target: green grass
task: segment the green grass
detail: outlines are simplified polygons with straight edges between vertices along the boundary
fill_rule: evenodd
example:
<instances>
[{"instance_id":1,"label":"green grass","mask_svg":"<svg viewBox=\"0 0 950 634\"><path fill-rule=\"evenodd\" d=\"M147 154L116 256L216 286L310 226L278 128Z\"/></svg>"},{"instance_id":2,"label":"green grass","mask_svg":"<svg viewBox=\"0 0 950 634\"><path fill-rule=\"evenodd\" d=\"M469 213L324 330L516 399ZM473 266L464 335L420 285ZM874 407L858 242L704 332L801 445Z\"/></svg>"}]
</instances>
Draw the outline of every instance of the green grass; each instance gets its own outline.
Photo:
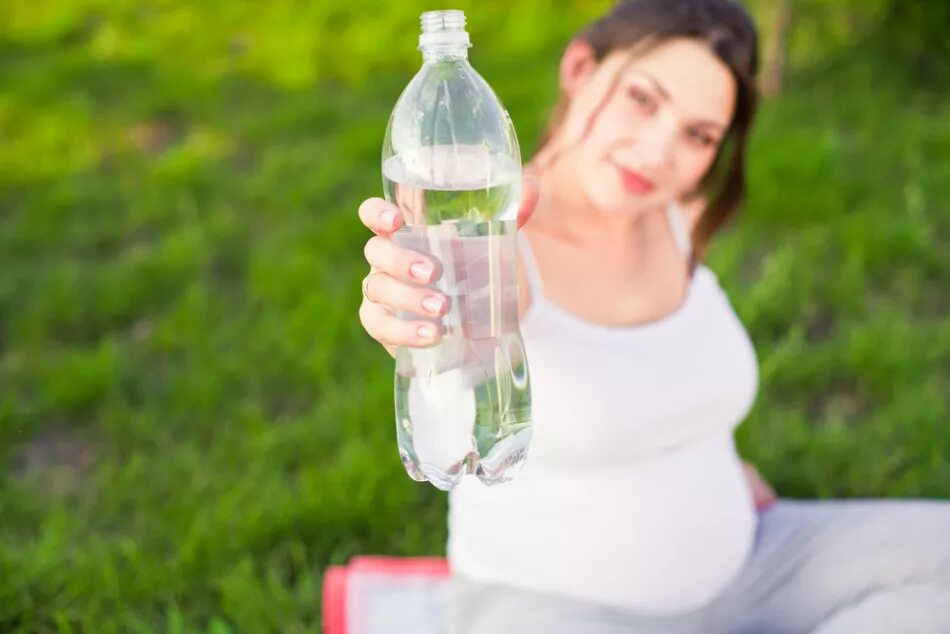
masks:
<instances>
[{"instance_id":1,"label":"green grass","mask_svg":"<svg viewBox=\"0 0 950 634\"><path fill-rule=\"evenodd\" d=\"M358 553L442 554L445 494L410 481L399 464L392 418L392 361L362 330L357 317L366 231L355 218L358 202L381 191L379 152L388 112L419 62L415 44L420 3L168 3L18 0L0 7L0 516L0 632L301 632L318 630L321 571ZM748 210L714 246L710 260L755 341L761 365L760 399L739 433L740 447L785 496L950 496L948 401L950 390L950 259L950 113L945 86L922 83L870 44L850 46L847 33L832 42L796 44L789 86L780 99L765 106L753 142ZM553 97L557 55L572 32L605 5L526 1L506 15L466 1L474 43L471 59L509 106L527 156ZM825 25L818 2L810 19Z\"/></svg>"}]
</instances>

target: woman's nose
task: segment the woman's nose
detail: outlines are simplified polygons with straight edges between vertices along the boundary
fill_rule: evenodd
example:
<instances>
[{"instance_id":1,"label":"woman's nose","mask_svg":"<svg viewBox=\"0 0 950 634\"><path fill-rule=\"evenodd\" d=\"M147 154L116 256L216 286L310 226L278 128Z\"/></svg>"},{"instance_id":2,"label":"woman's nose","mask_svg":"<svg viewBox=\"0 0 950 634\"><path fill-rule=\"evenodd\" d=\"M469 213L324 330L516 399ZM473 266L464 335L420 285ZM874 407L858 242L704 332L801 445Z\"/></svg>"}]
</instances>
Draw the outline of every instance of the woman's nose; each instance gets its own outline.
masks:
<instances>
[{"instance_id":1,"label":"woman's nose","mask_svg":"<svg viewBox=\"0 0 950 634\"><path fill-rule=\"evenodd\" d=\"M639 137L640 155L645 167L651 167L664 166L670 163L672 159L675 136L675 127L672 122L657 118L649 126L644 126Z\"/></svg>"}]
</instances>

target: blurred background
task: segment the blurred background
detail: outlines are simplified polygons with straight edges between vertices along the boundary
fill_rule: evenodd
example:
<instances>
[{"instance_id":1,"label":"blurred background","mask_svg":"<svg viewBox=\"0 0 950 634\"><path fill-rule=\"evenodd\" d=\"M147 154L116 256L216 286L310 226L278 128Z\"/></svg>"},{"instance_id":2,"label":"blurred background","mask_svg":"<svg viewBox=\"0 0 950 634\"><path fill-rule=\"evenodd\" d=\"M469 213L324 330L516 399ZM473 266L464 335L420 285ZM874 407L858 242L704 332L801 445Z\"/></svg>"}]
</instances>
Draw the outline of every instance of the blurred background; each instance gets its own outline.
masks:
<instances>
[{"instance_id":1,"label":"blurred background","mask_svg":"<svg viewBox=\"0 0 950 634\"><path fill-rule=\"evenodd\" d=\"M469 58L507 104L528 159L555 97L558 57L573 33L610 6L608 1L458 0L452 5L350 1L6 0L0 4L0 632L318 632L322 570L357 554L444 555L446 495L406 477L397 455L392 408L392 360L363 331L357 315L367 232L355 214L363 198L381 195L380 146L391 107L422 61L416 47L420 12L438 8L464 8L474 45ZM760 399L739 432L740 448L784 496L950 496L950 301L950 47L950 3L920 0L748 0L763 33L765 102L752 143L749 204L738 221L715 242L709 259L755 342L761 366Z\"/></svg>"}]
</instances>

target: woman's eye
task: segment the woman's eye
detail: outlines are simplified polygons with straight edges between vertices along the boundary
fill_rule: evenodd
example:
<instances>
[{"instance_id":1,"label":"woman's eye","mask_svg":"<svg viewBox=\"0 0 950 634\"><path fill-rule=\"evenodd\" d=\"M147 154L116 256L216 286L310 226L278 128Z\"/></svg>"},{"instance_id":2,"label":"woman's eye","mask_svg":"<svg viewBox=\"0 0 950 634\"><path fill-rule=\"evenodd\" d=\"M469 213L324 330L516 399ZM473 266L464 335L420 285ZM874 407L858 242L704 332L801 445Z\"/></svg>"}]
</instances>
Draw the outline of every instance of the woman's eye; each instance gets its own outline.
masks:
<instances>
[{"instance_id":1,"label":"woman's eye","mask_svg":"<svg viewBox=\"0 0 950 634\"><path fill-rule=\"evenodd\" d=\"M709 147L715 145L716 141L716 138L704 132L694 130L687 133L690 141L702 147Z\"/></svg>"},{"instance_id":2,"label":"woman's eye","mask_svg":"<svg viewBox=\"0 0 950 634\"><path fill-rule=\"evenodd\" d=\"M639 107L651 113L655 106L655 101L649 95L642 91L635 88L628 89L628 94Z\"/></svg>"}]
</instances>

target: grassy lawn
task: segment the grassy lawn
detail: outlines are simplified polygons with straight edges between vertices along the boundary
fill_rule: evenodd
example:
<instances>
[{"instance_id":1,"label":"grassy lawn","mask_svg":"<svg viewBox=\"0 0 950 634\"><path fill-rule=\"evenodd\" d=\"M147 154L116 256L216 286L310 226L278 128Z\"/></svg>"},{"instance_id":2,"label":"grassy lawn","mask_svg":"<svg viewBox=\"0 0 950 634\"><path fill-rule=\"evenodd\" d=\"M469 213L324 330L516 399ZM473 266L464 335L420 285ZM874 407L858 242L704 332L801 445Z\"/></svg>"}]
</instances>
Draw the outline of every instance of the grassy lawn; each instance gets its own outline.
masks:
<instances>
[{"instance_id":1,"label":"grassy lawn","mask_svg":"<svg viewBox=\"0 0 950 634\"><path fill-rule=\"evenodd\" d=\"M422 3L183 2L16 0L0 5L0 632L283 632L317 632L322 569L358 553L443 554L445 494L410 481L399 464L392 418L392 361L363 331L357 316L366 232L355 216L360 200L381 193L379 150L390 107L419 64L416 39ZM749 207L714 246L709 260L753 337L761 365L760 399L739 433L740 447L784 496L950 496L950 320L950 90L858 38L835 30L841 17L816 0L791 40L791 68L784 94L764 106L752 147ZM574 30L611 3L523 1L502 16L500 0L455 3L469 13L473 63L507 103L528 156L554 96L557 55Z\"/></svg>"}]
</instances>

